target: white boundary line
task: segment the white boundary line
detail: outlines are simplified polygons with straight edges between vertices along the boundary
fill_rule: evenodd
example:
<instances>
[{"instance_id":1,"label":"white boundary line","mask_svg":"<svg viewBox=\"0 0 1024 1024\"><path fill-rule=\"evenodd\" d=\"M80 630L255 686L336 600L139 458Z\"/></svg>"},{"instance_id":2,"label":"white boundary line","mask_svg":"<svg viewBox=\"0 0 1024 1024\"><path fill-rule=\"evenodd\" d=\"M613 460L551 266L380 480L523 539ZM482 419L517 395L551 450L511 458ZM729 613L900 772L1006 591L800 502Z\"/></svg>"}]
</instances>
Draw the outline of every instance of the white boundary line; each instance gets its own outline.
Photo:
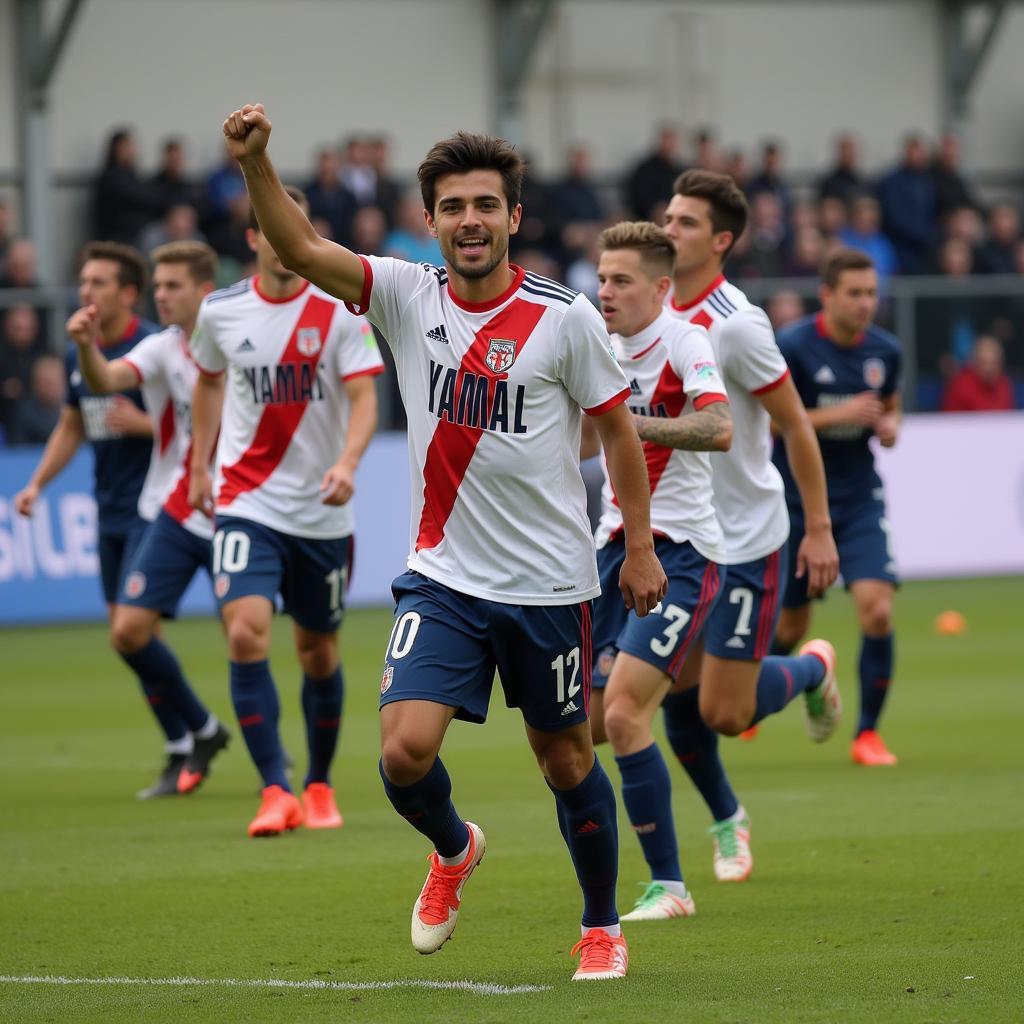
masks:
<instances>
[{"instance_id":1,"label":"white boundary line","mask_svg":"<svg viewBox=\"0 0 1024 1024\"><path fill-rule=\"evenodd\" d=\"M466 980L441 981L437 980L402 979L378 981L349 982L314 979L309 980L205 978L178 976L163 978L141 978L122 976L90 978L47 975L37 976L0 975L0 984L32 984L66 986L82 985L105 986L227 987L244 988L284 988L288 989L359 992L412 988L447 991L460 991L483 996L500 996L538 993L551 990L551 986L539 985L504 985Z\"/></svg>"}]
</instances>

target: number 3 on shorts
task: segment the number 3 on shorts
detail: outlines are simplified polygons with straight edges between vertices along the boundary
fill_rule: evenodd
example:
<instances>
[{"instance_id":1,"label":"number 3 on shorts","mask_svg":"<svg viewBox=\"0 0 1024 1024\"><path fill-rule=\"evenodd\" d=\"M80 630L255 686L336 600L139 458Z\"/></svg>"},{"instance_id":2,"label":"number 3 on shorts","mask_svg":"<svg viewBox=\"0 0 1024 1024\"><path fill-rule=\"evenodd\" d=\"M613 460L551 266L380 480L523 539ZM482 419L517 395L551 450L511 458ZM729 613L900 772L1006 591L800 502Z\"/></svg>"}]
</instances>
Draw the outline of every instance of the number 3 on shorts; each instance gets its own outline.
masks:
<instances>
[{"instance_id":1,"label":"number 3 on shorts","mask_svg":"<svg viewBox=\"0 0 1024 1024\"><path fill-rule=\"evenodd\" d=\"M233 573L244 571L248 564L251 544L249 536L242 531L222 531L218 530L214 536L213 545L213 571L215 575L222 572Z\"/></svg>"},{"instance_id":2,"label":"number 3 on shorts","mask_svg":"<svg viewBox=\"0 0 1024 1024\"><path fill-rule=\"evenodd\" d=\"M668 624L663 631L664 639L655 638L650 641L651 650L660 657L668 657L679 642L681 632L690 620L691 616L689 612L675 604L669 603L662 611L662 616L668 620Z\"/></svg>"},{"instance_id":3,"label":"number 3 on shorts","mask_svg":"<svg viewBox=\"0 0 1024 1024\"><path fill-rule=\"evenodd\" d=\"M387 657L393 660L397 660L406 656L412 648L421 623L421 615L413 610L405 613L396 620L389 641L387 652Z\"/></svg>"}]
</instances>

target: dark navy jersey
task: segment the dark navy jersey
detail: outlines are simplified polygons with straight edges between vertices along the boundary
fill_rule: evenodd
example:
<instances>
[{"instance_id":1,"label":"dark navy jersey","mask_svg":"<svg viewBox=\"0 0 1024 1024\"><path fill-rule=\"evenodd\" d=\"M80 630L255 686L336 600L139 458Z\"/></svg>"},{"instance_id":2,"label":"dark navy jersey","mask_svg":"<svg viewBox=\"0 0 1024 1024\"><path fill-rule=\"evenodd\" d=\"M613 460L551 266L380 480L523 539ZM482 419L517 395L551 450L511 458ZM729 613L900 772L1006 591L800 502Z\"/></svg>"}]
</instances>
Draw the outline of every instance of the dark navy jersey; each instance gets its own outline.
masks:
<instances>
[{"instance_id":1,"label":"dark navy jersey","mask_svg":"<svg viewBox=\"0 0 1024 1024\"><path fill-rule=\"evenodd\" d=\"M797 321L778 335L778 344L789 367L794 384L805 406L810 410L838 405L859 393L870 390L884 400L898 391L902 357L898 339L874 325L870 326L854 346L841 347L826 335L822 314ZM830 502L870 495L872 490L881 486L868 442L873 432L868 428L850 423L820 429L817 433L824 463ZM785 482L787 501L799 504L799 493L786 456L784 443L780 440L775 445L773 458Z\"/></svg>"},{"instance_id":2,"label":"dark navy jersey","mask_svg":"<svg viewBox=\"0 0 1024 1024\"><path fill-rule=\"evenodd\" d=\"M94 489L101 532L115 533L125 530L138 516L137 503L150 462L152 439L147 437L126 436L111 430L106 421L107 414L115 400L115 395L94 395L89 389L79 369L76 344L69 342L66 357L68 389L66 403L81 413L86 438L91 443L94 454ZM138 342L149 335L159 332L160 328L134 316L122 338L112 345L102 347L104 356L111 361L126 356ZM139 389L119 393L145 412L145 407Z\"/></svg>"}]
</instances>

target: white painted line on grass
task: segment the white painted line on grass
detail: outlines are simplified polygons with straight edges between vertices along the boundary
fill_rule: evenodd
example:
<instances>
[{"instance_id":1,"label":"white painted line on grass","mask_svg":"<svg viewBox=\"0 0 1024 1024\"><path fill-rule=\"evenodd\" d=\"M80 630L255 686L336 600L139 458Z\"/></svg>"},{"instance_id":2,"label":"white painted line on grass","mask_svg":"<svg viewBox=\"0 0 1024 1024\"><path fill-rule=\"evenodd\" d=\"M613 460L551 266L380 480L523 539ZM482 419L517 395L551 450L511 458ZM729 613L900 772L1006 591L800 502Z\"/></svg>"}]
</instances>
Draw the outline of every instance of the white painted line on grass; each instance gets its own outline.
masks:
<instances>
[{"instance_id":1,"label":"white painted line on grass","mask_svg":"<svg viewBox=\"0 0 1024 1024\"><path fill-rule=\"evenodd\" d=\"M408 979L356 982L349 982L314 979L310 980L205 978L178 976L166 978L140 978L124 976L114 976L93 978L58 976L0 975L0 984L34 984L67 986L82 985L105 986L231 987L244 988L276 988L356 992L389 990L401 988L415 988L445 991L460 991L483 996L497 996L527 994L549 991L552 986L524 985L504 985L466 980L452 980L448 981Z\"/></svg>"}]
</instances>

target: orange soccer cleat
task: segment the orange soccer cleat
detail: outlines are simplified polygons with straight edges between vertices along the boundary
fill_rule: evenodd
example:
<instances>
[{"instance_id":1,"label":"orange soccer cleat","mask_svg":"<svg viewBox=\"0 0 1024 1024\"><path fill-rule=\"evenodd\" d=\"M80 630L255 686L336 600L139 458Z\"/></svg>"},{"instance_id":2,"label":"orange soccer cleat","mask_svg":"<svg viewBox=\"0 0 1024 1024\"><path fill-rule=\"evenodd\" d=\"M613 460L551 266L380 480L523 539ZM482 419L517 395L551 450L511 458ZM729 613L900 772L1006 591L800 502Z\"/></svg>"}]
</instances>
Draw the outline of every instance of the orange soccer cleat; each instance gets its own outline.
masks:
<instances>
[{"instance_id":1,"label":"orange soccer cleat","mask_svg":"<svg viewBox=\"0 0 1024 1024\"><path fill-rule=\"evenodd\" d=\"M303 809L296 797L279 785L269 785L262 790L262 802L258 813L248 827L248 834L253 837L275 836L286 830L296 829L303 821Z\"/></svg>"},{"instance_id":2,"label":"orange soccer cleat","mask_svg":"<svg viewBox=\"0 0 1024 1024\"><path fill-rule=\"evenodd\" d=\"M898 763L898 757L890 752L877 731L869 729L861 732L854 740L851 747L851 756L854 763L867 766L892 766Z\"/></svg>"},{"instance_id":3,"label":"orange soccer cleat","mask_svg":"<svg viewBox=\"0 0 1024 1024\"><path fill-rule=\"evenodd\" d=\"M580 954L581 960L572 980L605 980L625 977L628 967L628 949L624 936L613 936L601 928L589 928L573 948L570 955Z\"/></svg>"},{"instance_id":4,"label":"orange soccer cleat","mask_svg":"<svg viewBox=\"0 0 1024 1024\"><path fill-rule=\"evenodd\" d=\"M754 724L739 734L738 739L743 742L749 742L755 740L758 734L760 726L759 724Z\"/></svg>"},{"instance_id":5,"label":"orange soccer cleat","mask_svg":"<svg viewBox=\"0 0 1024 1024\"><path fill-rule=\"evenodd\" d=\"M343 824L343 819L339 811L335 800L333 788L322 782L311 782L306 788L303 794L304 823L307 828L314 829L324 829L341 828Z\"/></svg>"}]
</instances>

